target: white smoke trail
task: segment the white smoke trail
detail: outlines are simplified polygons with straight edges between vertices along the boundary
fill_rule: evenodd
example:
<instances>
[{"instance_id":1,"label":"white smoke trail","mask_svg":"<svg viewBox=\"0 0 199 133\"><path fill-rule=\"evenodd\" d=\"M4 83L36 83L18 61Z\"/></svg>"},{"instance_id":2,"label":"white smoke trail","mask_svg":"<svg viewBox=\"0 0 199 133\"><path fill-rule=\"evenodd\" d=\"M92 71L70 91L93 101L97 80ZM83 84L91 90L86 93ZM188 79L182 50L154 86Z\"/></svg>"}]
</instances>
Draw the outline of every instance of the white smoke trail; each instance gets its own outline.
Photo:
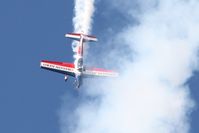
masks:
<instances>
[{"instance_id":1,"label":"white smoke trail","mask_svg":"<svg viewBox=\"0 0 199 133\"><path fill-rule=\"evenodd\" d=\"M73 19L74 31L76 33L81 33L83 32L85 34L89 34L92 28L92 19L94 11L94 0L75 0L75 1L74 5L75 3L74 12L75 14ZM77 57L77 48L78 42L74 41L72 45L74 54L75 62L76 65L74 66L77 66L77 62L79 57ZM85 50L84 52L86 52Z\"/></svg>"},{"instance_id":2,"label":"white smoke trail","mask_svg":"<svg viewBox=\"0 0 199 133\"><path fill-rule=\"evenodd\" d=\"M92 19L94 11L94 0L75 0L75 5L74 9L75 15L73 19L74 27L74 32L77 32L78 33L83 31L86 35L87 34L91 31L92 27Z\"/></svg>"},{"instance_id":3,"label":"white smoke trail","mask_svg":"<svg viewBox=\"0 0 199 133\"><path fill-rule=\"evenodd\" d=\"M190 97L190 92L186 81L191 77L192 73L198 67L199 29L199 2L196 0L148 0L150 6L145 9L145 1L137 3L139 7L139 15L136 16L140 25L134 26L129 25L116 35L114 43L119 42L113 45L119 45L123 44L127 45L130 50L135 53L133 59L135 61L123 60L122 55L122 49L118 49L112 50L111 58L107 57L109 59L114 57L123 62L111 62L113 64L122 64L121 75L119 78L112 81L104 82L91 83L87 89L82 90L85 98L74 108L74 112L66 113L64 109L62 110L61 119L65 125L62 128L63 133L67 132L74 133L188 133L190 128L189 121L189 116L191 111L194 106L194 103ZM136 11L129 6L133 2L130 0L112 0L115 7L121 7L122 2L124 5L125 13L128 12L129 17L134 17ZM67 114L73 117L63 117Z\"/></svg>"}]
</instances>

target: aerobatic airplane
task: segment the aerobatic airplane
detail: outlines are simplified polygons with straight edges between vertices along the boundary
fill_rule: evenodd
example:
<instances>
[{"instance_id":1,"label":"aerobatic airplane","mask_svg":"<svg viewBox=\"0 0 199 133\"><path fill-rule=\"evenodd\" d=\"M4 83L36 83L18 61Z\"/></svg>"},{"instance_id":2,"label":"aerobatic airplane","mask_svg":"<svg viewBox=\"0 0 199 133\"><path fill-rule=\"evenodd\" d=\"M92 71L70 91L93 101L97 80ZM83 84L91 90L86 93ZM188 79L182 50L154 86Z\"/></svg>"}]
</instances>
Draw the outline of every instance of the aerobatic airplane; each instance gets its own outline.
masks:
<instances>
[{"instance_id":1,"label":"aerobatic airplane","mask_svg":"<svg viewBox=\"0 0 199 133\"><path fill-rule=\"evenodd\" d=\"M40 64L41 68L56 72L66 75L65 76L64 78L66 82L69 76L75 77L76 88L79 88L82 84L83 81L81 80L85 77L117 77L118 75L118 73L110 70L107 70L99 68L88 68L84 66L83 61L83 56L84 42L96 42L97 40L98 39L94 36L87 35L80 33L70 33L65 35L65 37L72 39L73 39L79 42L77 46L77 61L76 63L72 63L60 62L52 61L42 60Z\"/></svg>"}]
</instances>

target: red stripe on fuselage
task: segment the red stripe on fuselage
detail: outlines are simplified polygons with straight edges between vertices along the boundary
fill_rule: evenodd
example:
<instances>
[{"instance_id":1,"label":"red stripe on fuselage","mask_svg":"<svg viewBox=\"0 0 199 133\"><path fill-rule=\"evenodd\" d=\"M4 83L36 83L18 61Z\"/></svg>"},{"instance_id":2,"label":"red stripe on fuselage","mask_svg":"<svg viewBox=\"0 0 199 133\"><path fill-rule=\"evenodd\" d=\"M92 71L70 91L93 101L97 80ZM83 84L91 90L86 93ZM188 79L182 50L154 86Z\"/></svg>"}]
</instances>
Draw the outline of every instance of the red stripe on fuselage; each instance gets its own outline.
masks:
<instances>
[{"instance_id":1,"label":"red stripe on fuselage","mask_svg":"<svg viewBox=\"0 0 199 133\"><path fill-rule=\"evenodd\" d=\"M82 56L82 50L81 46L78 46L78 55Z\"/></svg>"}]
</instances>

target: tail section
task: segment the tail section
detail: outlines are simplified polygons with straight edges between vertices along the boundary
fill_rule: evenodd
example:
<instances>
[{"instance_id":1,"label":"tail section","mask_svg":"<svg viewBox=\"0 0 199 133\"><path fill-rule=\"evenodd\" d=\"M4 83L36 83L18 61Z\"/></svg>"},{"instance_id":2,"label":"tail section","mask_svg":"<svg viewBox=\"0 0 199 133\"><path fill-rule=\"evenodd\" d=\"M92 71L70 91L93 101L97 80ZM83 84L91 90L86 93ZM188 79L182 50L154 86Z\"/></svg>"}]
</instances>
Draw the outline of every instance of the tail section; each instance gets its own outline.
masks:
<instances>
[{"instance_id":1,"label":"tail section","mask_svg":"<svg viewBox=\"0 0 199 133\"><path fill-rule=\"evenodd\" d=\"M86 42L96 42L97 40L98 39L94 36L88 35L77 33L69 33L65 35L65 37L75 40L80 41L80 40L83 36L83 41Z\"/></svg>"}]
</instances>

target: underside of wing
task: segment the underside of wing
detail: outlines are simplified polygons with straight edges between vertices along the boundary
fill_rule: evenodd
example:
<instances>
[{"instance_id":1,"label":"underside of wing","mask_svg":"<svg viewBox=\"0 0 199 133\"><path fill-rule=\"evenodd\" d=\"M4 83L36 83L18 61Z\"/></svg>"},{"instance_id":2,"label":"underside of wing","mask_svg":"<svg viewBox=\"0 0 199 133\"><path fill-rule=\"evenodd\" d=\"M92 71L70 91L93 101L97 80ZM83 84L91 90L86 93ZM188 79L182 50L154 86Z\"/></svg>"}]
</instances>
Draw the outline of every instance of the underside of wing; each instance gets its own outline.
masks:
<instances>
[{"instance_id":1,"label":"underside of wing","mask_svg":"<svg viewBox=\"0 0 199 133\"><path fill-rule=\"evenodd\" d=\"M41 68L52 71L67 75L72 76L74 77L75 75L75 71L74 64L70 63L60 62L50 61L42 60L40 64Z\"/></svg>"},{"instance_id":2,"label":"underside of wing","mask_svg":"<svg viewBox=\"0 0 199 133\"><path fill-rule=\"evenodd\" d=\"M89 69L85 69L84 73L83 71L83 76L86 77L118 77L118 73L110 70L107 70L99 68L91 68Z\"/></svg>"}]
</instances>

